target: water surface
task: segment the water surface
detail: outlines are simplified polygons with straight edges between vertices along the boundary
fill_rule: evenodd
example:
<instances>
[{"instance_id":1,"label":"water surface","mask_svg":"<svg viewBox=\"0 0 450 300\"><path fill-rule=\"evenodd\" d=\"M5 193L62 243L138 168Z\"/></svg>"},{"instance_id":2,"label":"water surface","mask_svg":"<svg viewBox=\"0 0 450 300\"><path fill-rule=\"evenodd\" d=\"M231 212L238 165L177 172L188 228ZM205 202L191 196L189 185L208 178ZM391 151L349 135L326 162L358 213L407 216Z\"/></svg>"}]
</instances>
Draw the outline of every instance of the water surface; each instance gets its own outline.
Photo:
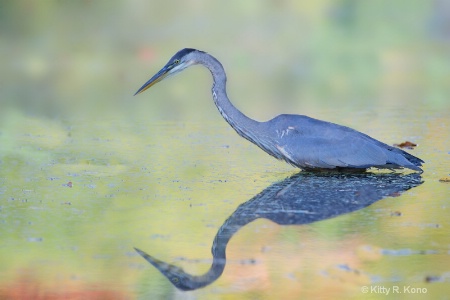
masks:
<instances>
[{"instance_id":1,"label":"water surface","mask_svg":"<svg viewBox=\"0 0 450 300\"><path fill-rule=\"evenodd\" d=\"M244 298L296 297L296 295L350 297L361 296L361 286L410 286L427 289L428 296L444 296L448 281L448 205L449 185L438 180L446 176L448 140L435 124L447 127L449 118L444 118L441 112L402 118L403 112L398 112L394 119L401 124L401 132L412 131L421 144L411 152L427 161L419 182L391 191L389 185L410 173L394 174L377 173L378 191L350 192L355 202L349 202L323 178L309 184L298 183L292 188L300 190L294 200L285 200L288 207L300 199L315 202L317 213L301 207L289 209L293 215L282 222L264 215L245 221L245 226L237 228L224 249L227 259L222 275L205 287L189 292L179 291L153 267L133 250L137 247L158 259L179 267L191 275L203 275L211 266L213 257L211 251L214 239L222 225L243 204L298 172L288 165L277 161L240 137L219 117L217 122L158 122L122 119L73 123L54 122L10 114L2 136L7 150L2 157L0 222L2 234L1 248L2 266L0 292L7 297L21 299L21 293L43 293L48 298L82 294L88 297L135 299L185 297L184 293L192 293L198 298L224 297L228 295L239 295ZM373 130L383 141L402 134L383 124ZM327 211L329 215L310 222L296 222L295 214L312 212L314 216ZM434 121L420 132L408 125L409 118ZM280 209L268 206L267 213L273 213ZM341 188L359 188L357 182ZM14 131L11 123L20 124Z\"/></svg>"}]
</instances>

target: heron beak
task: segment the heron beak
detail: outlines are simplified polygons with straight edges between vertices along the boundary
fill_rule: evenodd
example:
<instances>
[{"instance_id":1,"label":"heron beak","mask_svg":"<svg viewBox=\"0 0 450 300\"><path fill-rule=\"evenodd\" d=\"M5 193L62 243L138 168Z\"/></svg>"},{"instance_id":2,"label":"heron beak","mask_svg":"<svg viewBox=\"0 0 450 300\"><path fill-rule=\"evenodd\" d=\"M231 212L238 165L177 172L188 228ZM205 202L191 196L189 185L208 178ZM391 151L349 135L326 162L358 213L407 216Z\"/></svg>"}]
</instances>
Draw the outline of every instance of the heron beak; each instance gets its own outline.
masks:
<instances>
[{"instance_id":1,"label":"heron beak","mask_svg":"<svg viewBox=\"0 0 450 300\"><path fill-rule=\"evenodd\" d=\"M169 71L172 69L171 66L166 66L162 69L149 80L133 95L135 95L139 94L143 92L155 84L159 82L169 75Z\"/></svg>"},{"instance_id":2,"label":"heron beak","mask_svg":"<svg viewBox=\"0 0 450 300\"><path fill-rule=\"evenodd\" d=\"M134 248L136 252L137 252L146 260L161 272L167 277L168 276L167 274L173 267L173 266L169 264L159 260L151 256L145 252L137 248Z\"/></svg>"}]
</instances>

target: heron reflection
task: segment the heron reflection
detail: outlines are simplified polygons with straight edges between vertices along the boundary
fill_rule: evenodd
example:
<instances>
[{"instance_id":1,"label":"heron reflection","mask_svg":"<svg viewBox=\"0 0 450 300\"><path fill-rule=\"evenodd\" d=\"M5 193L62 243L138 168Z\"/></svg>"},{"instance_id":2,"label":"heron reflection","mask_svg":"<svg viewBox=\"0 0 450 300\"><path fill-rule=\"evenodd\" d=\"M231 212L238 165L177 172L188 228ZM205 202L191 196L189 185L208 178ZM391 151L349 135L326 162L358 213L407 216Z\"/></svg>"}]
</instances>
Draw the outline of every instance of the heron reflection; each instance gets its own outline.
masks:
<instances>
[{"instance_id":1,"label":"heron reflection","mask_svg":"<svg viewBox=\"0 0 450 300\"><path fill-rule=\"evenodd\" d=\"M331 174L319 176L308 173L302 172L270 186L248 201L240 205L222 225L215 236L212 247L213 262L210 268L204 275L193 275L186 273L183 269L155 258L141 250L134 248L137 252L156 268L176 287L181 290L193 290L207 286L220 277L224 270L226 263L226 247L231 238L240 228L253 221L260 218L268 219L280 225L295 225L306 224L334 217L364 208L385 197L396 196L403 192L421 184L422 180L421 175L416 173L404 175L394 174Z\"/></svg>"}]
</instances>

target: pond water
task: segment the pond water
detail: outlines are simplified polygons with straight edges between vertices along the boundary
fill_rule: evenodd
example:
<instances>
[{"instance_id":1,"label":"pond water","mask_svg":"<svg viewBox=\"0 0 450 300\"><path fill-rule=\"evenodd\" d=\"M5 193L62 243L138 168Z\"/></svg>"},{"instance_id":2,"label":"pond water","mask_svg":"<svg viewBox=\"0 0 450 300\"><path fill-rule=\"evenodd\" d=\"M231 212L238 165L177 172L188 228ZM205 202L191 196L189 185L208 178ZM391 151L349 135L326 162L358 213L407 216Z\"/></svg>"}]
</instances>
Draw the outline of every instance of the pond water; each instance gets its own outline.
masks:
<instances>
[{"instance_id":1,"label":"pond water","mask_svg":"<svg viewBox=\"0 0 450 300\"><path fill-rule=\"evenodd\" d=\"M15 1L2 1L0 12L0 277L0 299L368 299L450 299L450 183L444 181L450 177L450 45L448 1L351 1L347 0L281 1L188 1L186 6L177 1ZM263 121L282 113L303 114L354 128L390 145L409 140L418 146L407 151L424 160L423 173L375 171L364 175L314 175L303 172L273 158L242 138L222 119L211 99L211 74L197 66L133 98L134 92L166 63L175 52L188 46L207 51L219 59L227 71L230 97L234 104L250 117Z\"/></svg>"},{"instance_id":2,"label":"pond water","mask_svg":"<svg viewBox=\"0 0 450 300\"><path fill-rule=\"evenodd\" d=\"M363 175L315 175L302 172L274 159L240 137L223 121L211 104L209 113L218 115L214 121L181 122L126 118L58 120L26 116L13 111L3 118L0 196L1 266L0 294L2 299L219 299L230 297L244 299L296 299L301 296L315 298L384 297L388 288L402 291L395 298L423 297L436 299L448 297L449 275L449 184L438 180L448 176L448 141L449 115L442 111L392 110L385 116L376 117L381 125L369 129L370 133L389 143L411 140L419 144L411 153L425 160L424 174L379 172ZM343 122L359 124L367 114L356 112L351 121L333 111L323 114L325 119L339 119ZM179 289L136 252L135 247L148 254L148 258L178 284ZM391 128L391 122L401 125Z\"/></svg>"}]
</instances>

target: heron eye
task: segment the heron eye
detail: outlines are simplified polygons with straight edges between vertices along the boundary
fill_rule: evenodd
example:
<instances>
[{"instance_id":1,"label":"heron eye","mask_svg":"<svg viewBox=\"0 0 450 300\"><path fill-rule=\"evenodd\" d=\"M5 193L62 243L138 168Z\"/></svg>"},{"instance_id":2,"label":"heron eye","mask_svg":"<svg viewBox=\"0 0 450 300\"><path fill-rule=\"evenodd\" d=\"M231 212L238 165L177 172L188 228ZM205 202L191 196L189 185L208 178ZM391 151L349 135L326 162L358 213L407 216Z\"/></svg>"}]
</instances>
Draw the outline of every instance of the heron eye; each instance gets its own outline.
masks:
<instances>
[{"instance_id":1,"label":"heron eye","mask_svg":"<svg viewBox=\"0 0 450 300\"><path fill-rule=\"evenodd\" d=\"M178 59L174 60L174 64L178 64L180 61L181 60Z\"/></svg>"}]
</instances>

